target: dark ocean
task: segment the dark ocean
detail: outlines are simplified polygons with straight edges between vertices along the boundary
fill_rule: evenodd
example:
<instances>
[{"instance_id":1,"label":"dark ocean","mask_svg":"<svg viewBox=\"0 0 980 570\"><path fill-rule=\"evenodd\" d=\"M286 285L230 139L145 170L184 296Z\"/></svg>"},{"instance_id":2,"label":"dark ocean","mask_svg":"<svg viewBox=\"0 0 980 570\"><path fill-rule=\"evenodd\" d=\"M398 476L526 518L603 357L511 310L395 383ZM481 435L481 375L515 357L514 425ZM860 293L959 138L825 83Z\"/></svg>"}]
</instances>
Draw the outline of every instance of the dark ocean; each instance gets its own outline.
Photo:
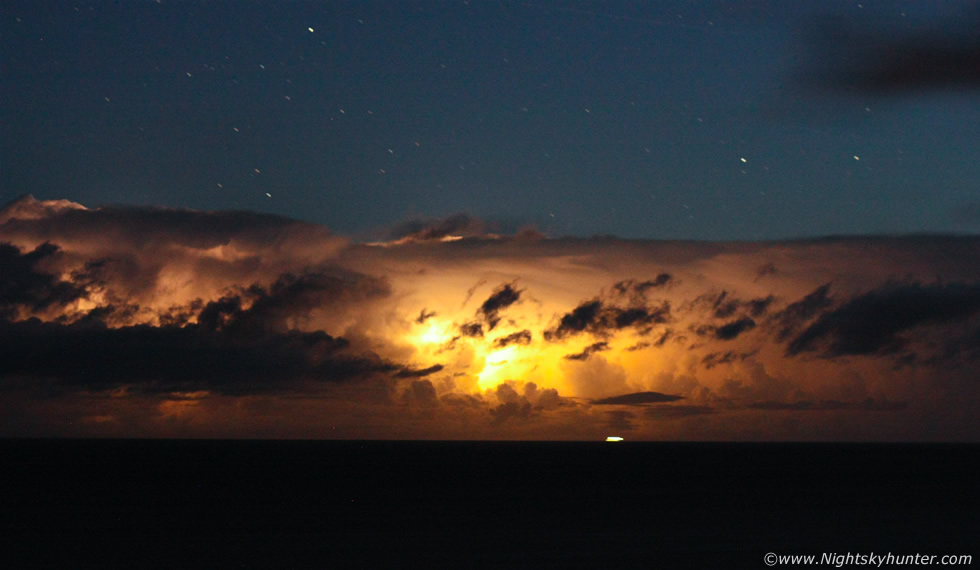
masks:
<instances>
[{"instance_id":1,"label":"dark ocean","mask_svg":"<svg viewBox=\"0 0 980 570\"><path fill-rule=\"evenodd\" d=\"M85 440L0 440L0 518L6 544L3 556L10 568L189 568L519 568L766 568L764 554L876 553L971 554L980 565L980 444L564 443Z\"/></svg>"}]
</instances>

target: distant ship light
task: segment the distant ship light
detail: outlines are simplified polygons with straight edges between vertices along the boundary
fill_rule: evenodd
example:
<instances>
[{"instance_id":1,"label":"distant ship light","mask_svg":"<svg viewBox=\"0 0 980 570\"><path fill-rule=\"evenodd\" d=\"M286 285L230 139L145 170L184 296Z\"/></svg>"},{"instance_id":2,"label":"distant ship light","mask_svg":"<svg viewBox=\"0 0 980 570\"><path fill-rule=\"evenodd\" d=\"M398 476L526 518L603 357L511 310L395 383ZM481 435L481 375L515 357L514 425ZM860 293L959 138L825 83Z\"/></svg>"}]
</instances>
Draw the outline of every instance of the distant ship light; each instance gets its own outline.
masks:
<instances>
[{"instance_id":1,"label":"distant ship light","mask_svg":"<svg viewBox=\"0 0 980 570\"><path fill-rule=\"evenodd\" d=\"M624 438L617 436L609 436L604 440L607 442L619 442L624 441Z\"/></svg>"}]
</instances>

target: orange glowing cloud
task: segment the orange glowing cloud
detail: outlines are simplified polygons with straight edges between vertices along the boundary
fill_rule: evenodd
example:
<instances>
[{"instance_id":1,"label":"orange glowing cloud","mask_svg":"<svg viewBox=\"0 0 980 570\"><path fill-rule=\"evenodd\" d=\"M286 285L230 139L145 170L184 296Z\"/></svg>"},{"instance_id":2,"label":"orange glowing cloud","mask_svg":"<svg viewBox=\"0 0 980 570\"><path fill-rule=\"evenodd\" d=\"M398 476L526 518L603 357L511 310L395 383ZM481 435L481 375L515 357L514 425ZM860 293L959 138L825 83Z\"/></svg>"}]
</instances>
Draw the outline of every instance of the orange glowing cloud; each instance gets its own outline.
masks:
<instances>
[{"instance_id":1,"label":"orange glowing cloud","mask_svg":"<svg viewBox=\"0 0 980 570\"><path fill-rule=\"evenodd\" d=\"M602 439L612 430L647 439L975 439L980 431L971 411L980 393L974 380L980 370L980 265L980 239L973 237L844 238L768 243L643 242L612 239L546 239L531 232L509 237L479 235L480 225L468 217L445 221L387 243L355 244L312 224L262 214L115 207L90 210L67 201L41 202L27 196L0 210L0 339L7 353L0 365L7 436L59 432L61 425L88 435L219 435L227 437L372 437ZM469 237L445 239L461 228Z\"/></svg>"}]
</instances>

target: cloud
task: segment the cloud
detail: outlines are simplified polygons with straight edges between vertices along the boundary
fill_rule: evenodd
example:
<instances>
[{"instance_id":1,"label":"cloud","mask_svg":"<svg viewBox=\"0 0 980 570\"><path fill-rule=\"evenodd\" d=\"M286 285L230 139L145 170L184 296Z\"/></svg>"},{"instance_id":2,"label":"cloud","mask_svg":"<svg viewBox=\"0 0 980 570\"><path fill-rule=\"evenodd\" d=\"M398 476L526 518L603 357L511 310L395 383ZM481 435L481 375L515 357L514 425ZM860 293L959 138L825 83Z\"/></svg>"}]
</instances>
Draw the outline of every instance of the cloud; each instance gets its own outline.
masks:
<instances>
[{"instance_id":1,"label":"cloud","mask_svg":"<svg viewBox=\"0 0 980 570\"><path fill-rule=\"evenodd\" d=\"M417 324L423 324L427 320L437 315L436 311L430 312L423 308L420 312L418 317L413 321Z\"/></svg>"},{"instance_id":2,"label":"cloud","mask_svg":"<svg viewBox=\"0 0 980 570\"><path fill-rule=\"evenodd\" d=\"M565 360L587 360L593 353L609 350L609 346L607 342L597 342L586 347L579 353L564 355Z\"/></svg>"},{"instance_id":3,"label":"cloud","mask_svg":"<svg viewBox=\"0 0 980 570\"><path fill-rule=\"evenodd\" d=\"M890 439L974 439L980 428L973 411L980 398L980 266L973 262L980 247L977 236L843 237L786 242L722 243L516 238L429 240L392 248L351 243L317 226L262 214L117 207L89 209L70 203L23 199L0 213L0 415L11 419L3 434L198 435L209 433L238 437L597 438L608 434L610 417L627 421L633 438L848 437ZM795 430L758 419L771 409L861 409L868 397L886 414L794 414ZM643 406L632 415L603 413L616 406Z\"/></svg>"},{"instance_id":4,"label":"cloud","mask_svg":"<svg viewBox=\"0 0 980 570\"><path fill-rule=\"evenodd\" d=\"M444 366L440 364L436 364L426 368L420 369L416 369L404 368L394 375L397 378L415 378L427 376L443 370Z\"/></svg>"},{"instance_id":5,"label":"cloud","mask_svg":"<svg viewBox=\"0 0 980 570\"><path fill-rule=\"evenodd\" d=\"M629 432L634 430L639 426L633 421L637 416L631 412L623 410L604 411L603 414L606 420L605 425L611 429L620 432Z\"/></svg>"},{"instance_id":6,"label":"cloud","mask_svg":"<svg viewBox=\"0 0 980 570\"><path fill-rule=\"evenodd\" d=\"M964 14L940 28L898 33L883 26L878 29L871 27L860 29L838 19L827 19L812 28L811 37L815 40L816 68L808 70L809 82L825 89L876 94L889 94L953 88L980 88L980 40L975 31L980 24L980 13Z\"/></svg>"},{"instance_id":7,"label":"cloud","mask_svg":"<svg viewBox=\"0 0 980 570\"><path fill-rule=\"evenodd\" d=\"M433 407L437 406L439 402L436 390L430 381L426 380L416 380L411 383L408 389L402 396L402 401L408 404L412 404L424 407Z\"/></svg>"},{"instance_id":8,"label":"cloud","mask_svg":"<svg viewBox=\"0 0 980 570\"><path fill-rule=\"evenodd\" d=\"M477 312L478 316L482 317L484 321L488 326L488 330L492 330L496 327L500 320L499 312L519 301L521 292L509 283L501 286L494 290L493 294L481 305Z\"/></svg>"},{"instance_id":9,"label":"cloud","mask_svg":"<svg viewBox=\"0 0 980 570\"><path fill-rule=\"evenodd\" d=\"M471 322L460 325L460 332L462 336L469 337L478 337L482 338L484 336L483 325L477 322Z\"/></svg>"},{"instance_id":10,"label":"cloud","mask_svg":"<svg viewBox=\"0 0 980 570\"><path fill-rule=\"evenodd\" d=\"M743 333L754 328L756 324L754 320L750 318L743 318L728 323L719 327L715 331L715 336L720 340L730 340L734 339Z\"/></svg>"},{"instance_id":11,"label":"cloud","mask_svg":"<svg viewBox=\"0 0 980 570\"><path fill-rule=\"evenodd\" d=\"M745 358L748 355L742 354L740 355L733 351L728 351L724 353L716 352L710 353L704 356L701 361L702 364L707 370L719 365L732 363Z\"/></svg>"},{"instance_id":12,"label":"cloud","mask_svg":"<svg viewBox=\"0 0 980 570\"><path fill-rule=\"evenodd\" d=\"M664 300L659 303L642 306L627 306L623 307L605 303L597 298L580 304L571 311L561 316L556 325L544 331L543 337L550 342L557 342L584 332L599 336L606 336L613 332L631 327L643 333L648 332L652 325L670 322L671 308L669 301Z\"/></svg>"},{"instance_id":13,"label":"cloud","mask_svg":"<svg viewBox=\"0 0 980 570\"><path fill-rule=\"evenodd\" d=\"M496 348L502 348L514 344L526 346L532 341L532 333L528 330L523 330L501 337L495 338L492 345Z\"/></svg>"},{"instance_id":14,"label":"cloud","mask_svg":"<svg viewBox=\"0 0 980 570\"><path fill-rule=\"evenodd\" d=\"M581 304L567 314L562 316L557 327L553 329L545 331L544 336L548 341L556 340L560 340L568 336L584 331L592 325L597 322L599 316L602 308L602 303L598 300L593 300Z\"/></svg>"},{"instance_id":15,"label":"cloud","mask_svg":"<svg viewBox=\"0 0 980 570\"><path fill-rule=\"evenodd\" d=\"M965 320L980 312L980 283L957 283L924 285L920 283L891 283L853 298L834 310L824 314L791 341L787 348L787 354L793 356L806 352L819 352L826 357L850 355L879 355L893 353L903 348L909 341L899 334L921 325L952 323Z\"/></svg>"},{"instance_id":16,"label":"cloud","mask_svg":"<svg viewBox=\"0 0 980 570\"><path fill-rule=\"evenodd\" d=\"M440 241L453 238L482 235L486 225L481 221L465 213L458 213L445 218L433 220L410 220L395 227L389 234L389 239L393 240L395 244L415 243L433 241Z\"/></svg>"},{"instance_id":17,"label":"cloud","mask_svg":"<svg viewBox=\"0 0 980 570\"><path fill-rule=\"evenodd\" d=\"M11 319L23 312L31 314L44 310L52 306L63 306L86 296L86 291L84 287L60 279L39 269L45 260L57 254L59 247L46 242L36 247L33 251L22 253L19 248L7 243L0 243L0 311L0 318Z\"/></svg>"},{"instance_id":18,"label":"cloud","mask_svg":"<svg viewBox=\"0 0 980 570\"><path fill-rule=\"evenodd\" d=\"M389 375L405 368L372 355L351 353L348 341L319 332L260 333L244 336L194 325L182 327L141 325L112 328L90 323L60 324L32 319L18 322L0 321L0 340L7 354L0 361L0 379L32 378L53 379L60 390L108 390L124 387L140 392L157 393L199 391L227 394L250 394L288 391L297 388L304 379L316 382L341 382Z\"/></svg>"},{"instance_id":19,"label":"cloud","mask_svg":"<svg viewBox=\"0 0 980 570\"><path fill-rule=\"evenodd\" d=\"M784 309L773 316L773 320L780 328L777 335L778 340L785 340L791 336L795 330L817 315L821 311L833 305L833 301L828 295L831 284L827 283L818 287L801 299L789 305Z\"/></svg>"},{"instance_id":20,"label":"cloud","mask_svg":"<svg viewBox=\"0 0 980 570\"><path fill-rule=\"evenodd\" d=\"M656 403L671 402L684 399L680 396L664 394L657 392L647 391L649 392L639 392L604 398L591 401L593 405L642 405Z\"/></svg>"}]
</instances>

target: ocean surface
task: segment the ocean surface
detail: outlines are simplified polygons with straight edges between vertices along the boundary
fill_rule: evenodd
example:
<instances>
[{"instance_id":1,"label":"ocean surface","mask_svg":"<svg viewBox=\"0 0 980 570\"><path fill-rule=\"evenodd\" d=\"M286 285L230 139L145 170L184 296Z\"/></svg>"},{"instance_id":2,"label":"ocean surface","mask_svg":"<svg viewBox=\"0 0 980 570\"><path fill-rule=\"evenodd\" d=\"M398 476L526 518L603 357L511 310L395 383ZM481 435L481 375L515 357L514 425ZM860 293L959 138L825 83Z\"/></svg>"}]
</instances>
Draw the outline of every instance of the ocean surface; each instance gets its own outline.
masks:
<instances>
[{"instance_id":1,"label":"ocean surface","mask_svg":"<svg viewBox=\"0 0 980 570\"><path fill-rule=\"evenodd\" d=\"M9 545L3 555L13 568L191 568L566 568L766 568L764 554L874 553L879 554L971 554L980 565L980 444L605 443L226 441L188 440L5 440L0 441L0 529Z\"/></svg>"}]
</instances>

